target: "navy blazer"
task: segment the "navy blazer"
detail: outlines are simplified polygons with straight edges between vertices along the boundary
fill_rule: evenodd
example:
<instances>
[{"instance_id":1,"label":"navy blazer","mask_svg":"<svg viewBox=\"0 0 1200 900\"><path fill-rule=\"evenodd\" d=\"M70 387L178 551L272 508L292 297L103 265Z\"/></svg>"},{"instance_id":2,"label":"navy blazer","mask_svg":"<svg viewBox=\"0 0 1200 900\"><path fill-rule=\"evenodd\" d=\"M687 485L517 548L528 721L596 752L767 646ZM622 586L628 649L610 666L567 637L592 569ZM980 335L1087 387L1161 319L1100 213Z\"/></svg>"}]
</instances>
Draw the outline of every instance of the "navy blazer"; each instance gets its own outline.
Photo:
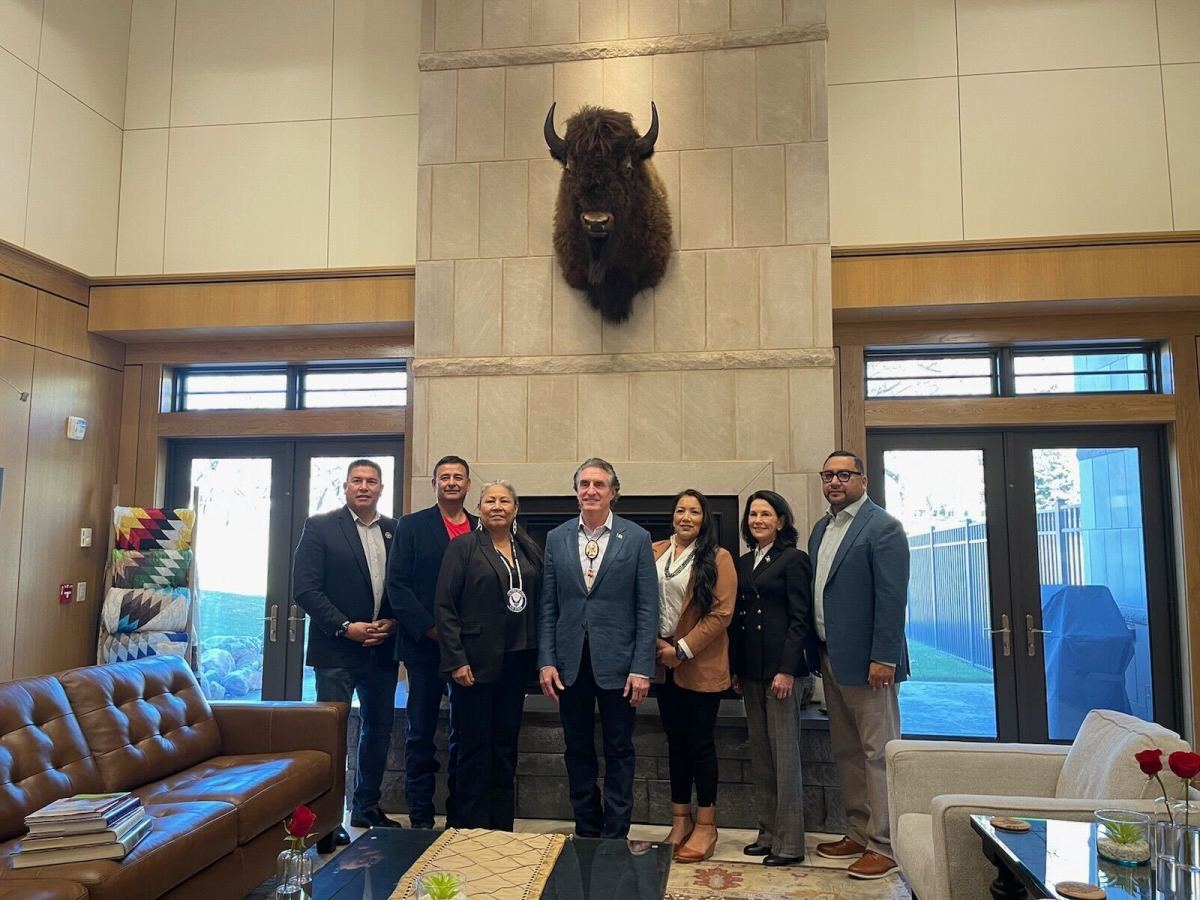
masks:
<instances>
[{"instance_id":1,"label":"navy blazer","mask_svg":"<svg viewBox=\"0 0 1200 900\"><path fill-rule=\"evenodd\" d=\"M843 685L866 685L870 661L896 664L895 680L898 684L909 676L909 663L905 626L909 572L909 544L901 523L867 497L850 525L833 560L823 593L823 607L827 651L835 678ZM815 571L819 548L830 518L826 514L814 527L808 544Z\"/></svg>"},{"instance_id":2,"label":"navy blazer","mask_svg":"<svg viewBox=\"0 0 1200 900\"><path fill-rule=\"evenodd\" d=\"M357 667L372 661L391 664L393 657L392 637L372 649L348 638L333 636L343 623L394 617L386 585L378 616L374 616L374 595L367 561L353 516L348 507L309 517L305 522L293 561L294 602L307 612L312 620L308 635L306 663L314 667ZM385 546L389 547L396 525L396 520L380 516L380 524Z\"/></svg>"},{"instance_id":3,"label":"navy blazer","mask_svg":"<svg viewBox=\"0 0 1200 900\"><path fill-rule=\"evenodd\" d=\"M434 611L436 586L444 554L450 543L439 506L436 505L404 516L397 523L389 561L387 582L389 599L398 621L395 648L396 658L407 663L439 661L438 643L425 636L425 632L436 625ZM468 513L467 517L472 529L477 524L476 518Z\"/></svg>"},{"instance_id":4,"label":"navy blazer","mask_svg":"<svg viewBox=\"0 0 1200 900\"><path fill-rule=\"evenodd\" d=\"M593 676L601 689L623 689L631 672L653 678L659 619L659 595L657 574L649 533L637 525L614 514L612 530L590 593L586 588L578 550L579 518L575 517L552 530L547 537L542 578L538 636L538 667L556 666L563 684L571 687L579 673L584 639L588 639Z\"/></svg>"},{"instance_id":5,"label":"navy blazer","mask_svg":"<svg viewBox=\"0 0 1200 900\"><path fill-rule=\"evenodd\" d=\"M811 642L812 628L812 570L808 556L803 550L776 543L758 567L754 567L754 550L747 552L738 560L738 596L735 614L730 628L732 672L740 677L770 681L778 673L802 676L810 673L809 665L815 645Z\"/></svg>"}]
</instances>

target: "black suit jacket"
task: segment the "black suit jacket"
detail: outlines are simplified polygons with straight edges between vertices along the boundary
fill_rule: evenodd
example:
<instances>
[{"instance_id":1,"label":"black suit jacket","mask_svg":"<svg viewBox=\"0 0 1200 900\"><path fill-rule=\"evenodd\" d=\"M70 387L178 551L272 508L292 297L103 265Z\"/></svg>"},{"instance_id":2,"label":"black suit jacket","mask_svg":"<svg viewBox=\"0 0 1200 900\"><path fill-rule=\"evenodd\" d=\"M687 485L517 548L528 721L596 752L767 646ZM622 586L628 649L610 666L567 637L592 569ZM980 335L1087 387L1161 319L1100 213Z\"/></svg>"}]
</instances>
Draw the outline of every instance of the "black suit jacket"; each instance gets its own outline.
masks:
<instances>
[{"instance_id":1,"label":"black suit jacket","mask_svg":"<svg viewBox=\"0 0 1200 900\"><path fill-rule=\"evenodd\" d=\"M450 542L439 507L435 505L402 517L397 523L389 561L387 584L389 599L398 621L395 649L396 658L405 662L437 662L439 655L437 643L424 635L427 630L435 627L434 604L437 582L444 554ZM477 524L476 517L467 514L472 528Z\"/></svg>"},{"instance_id":2,"label":"black suit jacket","mask_svg":"<svg viewBox=\"0 0 1200 900\"><path fill-rule=\"evenodd\" d=\"M371 621L377 618L394 618L386 584L378 616L374 616L374 596L366 557L351 511L345 506L335 511L312 516L305 523L293 560L293 586L295 603L306 611L312 620L308 635L307 664L316 667L357 667L372 661L390 665L393 658L393 637L370 649L345 637L334 637L343 622ZM379 525L387 548L396 528L395 519L381 517Z\"/></svg>"},{"instance_id":3,"label":"black suit jacket","mask_svg":"<svg viewBox=\"0 0 1200 900\"><path fill-rule=\"evenodd\" d=\"M469 664L476 682L487 683L499 680L503 670L507 620L515 614L507 610L507 593L510 583L506 566L494 549L491 536L487 532L474 531L452 541L444 557L436 592L435 614L439 636L441 672L448 677L457 668ZM535 649L537 638L537 605L541 583L541 564L518 544L517 548L527 605L523 614L527 651ZM531 655L529 666L532 675L534 661Z\"/></svg>"},{"instance_id":4,"label":"black suit jacket","mask_svg":"<svg viewBox=\"0 0 1200 900\"><path fill-rule=\"evenodd\" d=\"M731 630L731 671L742 678L769 680L779 673L801 676L809 674L811 655L815 649L810 628L812 600L812 571L808 554L796 548L775 544L758 568L754 569L754 551L745 554L738 560L738 599Z\"/></svg>"}]
</instances>

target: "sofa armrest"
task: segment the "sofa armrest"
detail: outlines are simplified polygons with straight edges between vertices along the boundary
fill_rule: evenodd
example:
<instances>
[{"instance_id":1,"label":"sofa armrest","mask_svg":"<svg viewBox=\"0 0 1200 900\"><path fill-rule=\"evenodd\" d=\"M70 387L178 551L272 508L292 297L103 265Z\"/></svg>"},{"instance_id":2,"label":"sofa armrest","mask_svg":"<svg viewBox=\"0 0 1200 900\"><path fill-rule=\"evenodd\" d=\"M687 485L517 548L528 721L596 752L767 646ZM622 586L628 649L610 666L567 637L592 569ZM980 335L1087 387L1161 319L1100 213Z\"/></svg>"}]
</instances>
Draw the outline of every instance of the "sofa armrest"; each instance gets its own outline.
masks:
<instances>
[{"instance_id":1,"label":"sofa armrest","mask_svg":"<svg viewBox=\"0 0 1200 900\"><path fill-rule=\"evenodd\" d=\"M346 741L349 706L343 703L317 703L272 701L251 703L217 701L210 704L218 725L224 754L284 753L297 750L320 750L329 753L336 767L345 768Z\"/></svg>"},{"instance_id":2,"label":"sofa armrest","mask_svg":"<svg viewBox=\"0 0 1200 900\"><path fill-rule=\"evenodd\" d=\"M885 748L890 826L894 834L900 816L906 813L929 814L934 798L944 794L1005 794L1053 797L1060 770L1069 748L1055 745L1007 744L987 744L971 742L903 740L890 741Z\"/></svg>"}]
</instances>

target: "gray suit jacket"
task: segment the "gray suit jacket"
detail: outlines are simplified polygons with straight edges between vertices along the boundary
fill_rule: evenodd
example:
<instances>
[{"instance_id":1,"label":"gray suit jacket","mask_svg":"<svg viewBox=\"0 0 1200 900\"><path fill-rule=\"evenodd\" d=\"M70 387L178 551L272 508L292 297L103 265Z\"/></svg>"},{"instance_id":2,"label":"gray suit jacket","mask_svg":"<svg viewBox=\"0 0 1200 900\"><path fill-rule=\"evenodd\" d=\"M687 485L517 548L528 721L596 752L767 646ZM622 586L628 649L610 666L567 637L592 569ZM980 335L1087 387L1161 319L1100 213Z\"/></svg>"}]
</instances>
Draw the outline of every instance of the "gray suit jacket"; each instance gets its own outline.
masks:
<instances>
[{"instance_id":1,"label":"gray suit jacket","mask_svg":"<svg viewBox=\"0 0 1200 900\"><path fill-rule=\"evenodd\" d=\"M622 689L631 672L653 678L659 619L658 580L648 531L614 514L612 532L590 593L586 589L578 552L578 518L574 518L553 529L547 536L539 610L538 667L556 666L564 686L571 686L578 676L585 636L589 643L592 668L596 684L603 689Z\"/></svg>"},{"instance_id":2,"label":"gray suit jacket","mask_svg":"<svg viewBox=\"0 0 1200 900\"><path fill-rule=\"evenodd\" d=\"M823 594L823 604L827 651L835 678L842 685L866 685L871 660L896 664L895 682L905 681L909 674L908 650L904 632L909 574L909 547L907 537L900 522L868 498L854 518L834 558ZM826 515L814 527L807 546L815 569L820 545L830 519Z\"/></svg>"}]
</instances>

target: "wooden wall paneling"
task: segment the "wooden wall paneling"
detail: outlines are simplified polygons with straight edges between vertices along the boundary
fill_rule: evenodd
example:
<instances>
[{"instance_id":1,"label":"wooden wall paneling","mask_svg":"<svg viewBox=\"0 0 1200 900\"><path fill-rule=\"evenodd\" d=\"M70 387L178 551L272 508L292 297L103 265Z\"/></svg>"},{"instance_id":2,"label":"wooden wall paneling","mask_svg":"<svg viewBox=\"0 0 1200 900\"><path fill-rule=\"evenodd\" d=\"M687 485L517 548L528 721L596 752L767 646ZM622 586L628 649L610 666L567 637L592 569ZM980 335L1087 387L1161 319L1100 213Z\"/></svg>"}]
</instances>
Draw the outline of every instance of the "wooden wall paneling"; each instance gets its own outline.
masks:
<instances>
[{"instance_id":1,"label":"wooden wall paneling","mask_svg":"<svg viewBox=\"0 0 1200 900\"><path fill-rule=\"evenodd\" d=\"M406 431L406 407L379 407L358 409L317 409L286 411L233 410L227 411L167 413L158 416L157 433L160 438L238 437L356 435L370 435L374 434L401 435Z\"/></svg>"},{"instance_id":2,"label":"wooden wall paneling","mask_svg":"<svg viewBox=\"0 0 1200 900\"><path fill-rule=\"evenodd\" d=\"M277 281L106 286L93 288L89 327L93 332L129 342L164 340L196 340L217 337L311 337L394 332L411 328L414 318L414 279L409 276L336 278Z\"/></svg>"},{"instance_id":3,"label":"wooden wall paneling","mask_svg":"<svg viewBox=\"0 0 1200 900\"><path fill-rule=\"evenodd\" d=\"M35 341L36 325L37 292L35 288L0 276L0 337L6 337L32 345Z\"/></svg>"},{"instance_id":4,"label":"wooden wall paneling","mask_svg":"<svg viewBox=\"0 0 1200 900\"><path fill-rule=\"evenodd\" d=\"M857 343L869 347L898 346L936 346L942 344L1007 344L1117 339L1148 341L1164 340L1171 334L1195 328L1191 333L1200 333L1200 312L1189 314L1158 312L1147 314L1120 313L1105 315L1081 311L1073 315L1043 315L1031 313L1020 317L986 317L965 316L953 318L834 322L834 341L841 344Z\"/></svg>"},{"instance_id":5,"label":"wooden wall paneling","mask_svg":"<svg viewBox=\"0 0 1200 900\"><path fill-rule=\"evenodd\" d=\"M305 363L335 360L393 360L411 357L413 350L411 335L374 335L351 338L323 338L272 340L227 340L191 342L160 342L126 345L126 364L156 362L173 365L266 362Z\"/></svg>"},{"instance_id":6,"label":"wooden wall paneling","mask_svg":"<svg viewBox=\"0 0 1200 900\"><path fill-rule=\"evenodd\" d=\"M862 345L849 344L839 346L839 404L841 427L840 447L848 449L865 458L866 450L865 393L865 372L864 349Z\"/></svg>"},{"instance_id":7,"label":"wooden wall paneling","mask_svg":"<svg viewBox=\"0 0 1200 900\"><path fill-rule=\"evenodd\" d=\"M85 276L0 239L0 274L22 283L41 289L86 306L89 302L90 280Z\"/></svg>"},{"instance_id":8,"label":"wooden wall paneling","mask_svg":"<svg viewBox=\"0 0 1200 900\"><path fill-rule=\"evenodd\" d=\"M36 344L40 347L118 370L124 370L124 345L107 337L88 333L88 308L42 291L38 291L37 298Z\"/></svg>"},{"instance_id":9,"label":"wooden wall paneling","mask_svg":"<svg viewBox=\"0 0 1200 900\"><path fill-rule=\"evenodd\" d=\"M165 445L159 434L159 423L162 407L162 396L165 374L163 365L157 364L146 364L141 366L142 379L139 394L138 433L134 487L134 504L142 506L156 506L162 501L164 494L165 476Z\"/></svg>"},{"instance_id":10,"label":"wooden wall paneling","mask_svg":"<svg viewBox=\"0 0 1200 900\"><path fill-rule=\"evenodd\" d=\"M139 420L141 409L142 365L126 365L124 372L119 443L117 483L120 489L118 500L123 505L135 505L135 499L139 437Z\"/></svg>"},{"instance_id":11,"label":"wooden wall paneling","mask_svg":"<svg viewBox=\"0 0 1200 900\"><path fill-rule=\"evenodd\" d=\"M1119 245L1036 248L854 256L836 255L832 262L833 311L856 309L922 307L1084 299L1173 298L1200 296L1200 239L1186 242L1143 243Z\"/></svg>"},{"instance_id":12,"label":"wooden wall paneling","mask_svg":"<svg viewBox=\"0 0 1200 900\"><path fill-rule=\"evenodd\" d=\"M984 427L1131 424L1166 424L1174 421L1176 405L1172 395L1077 395L991 398L938 398L869 400L864 403L866 428L907 427Z\"/></svg>"},{"instance_id":13,"label":"wooden wall paneling","mask_svg":"<svg viewBox=\"0 0 1200 900\"><path fill-rule=\"evenodd\" d=\"M122 373L43 349L35 350L34 389L31 404L25 507L18 593L14 677L44 674L95 662L96 622L101 601L100 581L107 547L105 542L112 482L115 477L121 413ZM87 582L87 602L60 605L57 600L60 582ZM83 416L90 423L84 441L67 440L64 422L69 415ZM79 528L92 527L94 538L92 548L79 548Z\"/></svg>"},{"instance_id":14,"label":"wooden wall paneling","mask_svg":"<svg viewBox=\"0 0 1200 900\"><path fill-rule=\"evenodd\" d=\"M0 468L3 472L0 488L0 682L13 678L13 663L16 635L17 593L23 528L22 528L30 417L33 396L26 402L20 401L17 392L0 383ZM0 337L0 375L20 390L33 391L34 348L28 344Z\"/></svg>"}]
</instances>

